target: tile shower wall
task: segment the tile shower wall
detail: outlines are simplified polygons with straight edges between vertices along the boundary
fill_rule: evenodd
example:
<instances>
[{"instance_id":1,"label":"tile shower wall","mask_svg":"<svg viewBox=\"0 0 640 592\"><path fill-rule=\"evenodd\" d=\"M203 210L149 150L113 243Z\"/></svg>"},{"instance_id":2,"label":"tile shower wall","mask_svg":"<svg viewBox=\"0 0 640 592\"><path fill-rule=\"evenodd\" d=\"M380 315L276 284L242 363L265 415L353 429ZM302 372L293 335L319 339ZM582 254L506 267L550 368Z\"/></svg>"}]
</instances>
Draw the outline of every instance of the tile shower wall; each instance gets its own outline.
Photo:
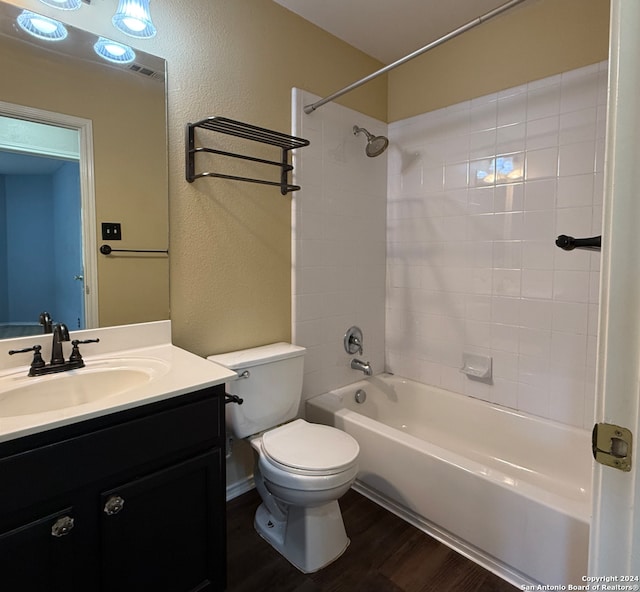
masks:
<instances>
[{"instance_id":1,"label":"tile shower wall","mask_svg":"<svg viewBox=\"0 0 640 592\"><path fill-rule=\"evenodd\" d=\"M591 428L593 419L600 254L581 251L564 252L553 244L559 233L578 237L600 235L607 78L607 63L591 66L390 124L387 228L386 369L402 376L573 425ZM460 372L463 352L481 353L493 357L493 380L491 385L469 379Z\"/></svg>"},{"instance_id":2,"label":"tile shower wall","mask_svg":"<svg viewBox=\"0 0 640 592\"><path fill-rule=\"evenodd\" d=\"M365 155L366 138L362 135L353 136L353 125L367 128L373 134L386 134L386 124L331 102L310 115L303 114L303 106L318 100L317 96L293 89L293 134L310 139L311 145L294 153L295 181L303 188L293 194L292 205L293 244L292 255L293 342L306 347L303 399L363 378L363 374L349 367L351 357L343 350L343 335L351 325L360 325L364 334L364 354L359 358L370 361L376 374L384 370L385 295L387 157L369 158Z\"/></svg>"}]
</instances>

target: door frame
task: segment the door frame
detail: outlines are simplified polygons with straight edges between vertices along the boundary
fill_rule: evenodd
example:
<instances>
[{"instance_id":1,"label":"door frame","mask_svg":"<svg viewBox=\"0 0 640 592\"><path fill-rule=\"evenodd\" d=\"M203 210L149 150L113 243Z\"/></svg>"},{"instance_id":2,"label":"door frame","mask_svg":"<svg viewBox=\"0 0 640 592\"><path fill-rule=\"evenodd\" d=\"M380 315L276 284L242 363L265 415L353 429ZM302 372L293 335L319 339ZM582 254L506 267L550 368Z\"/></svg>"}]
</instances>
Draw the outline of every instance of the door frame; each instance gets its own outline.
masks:
<instances>
[{"instance_id":1,"label":"door frame","mask_svg":"<svg viewBox=\"0 0 640 592\"><path fill-rule=\"evenodd\" d=\"M640 248L638 244L640 221L640 199L637 191L640 186L640 72L637 67L640 56L640 39L636 33L640 24L640 3L626 0L612 0L610 24L609 87L604 182L605 195L603 217L602 257L595 420L629 428L633 434L631 472L623 472L594 462L592 516L590 535L589 576L598 578L631 576L640 578L640 479L638 445L640 434ZM611 581L633 586L640 582L619 580L592 580Z\"/></svg>"}]
</instances>

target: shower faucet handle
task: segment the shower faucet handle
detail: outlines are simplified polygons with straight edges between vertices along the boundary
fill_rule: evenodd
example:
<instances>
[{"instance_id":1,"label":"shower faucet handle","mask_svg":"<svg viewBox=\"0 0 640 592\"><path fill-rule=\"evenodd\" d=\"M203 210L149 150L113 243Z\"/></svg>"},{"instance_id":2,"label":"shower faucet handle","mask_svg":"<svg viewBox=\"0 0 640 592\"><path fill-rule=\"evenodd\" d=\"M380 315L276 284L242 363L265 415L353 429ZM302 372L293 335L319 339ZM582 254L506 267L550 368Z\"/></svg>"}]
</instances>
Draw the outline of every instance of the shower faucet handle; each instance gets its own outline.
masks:
<instances>
[{"instance_id":1,"label":"shower faucet handle","mask_svg":"<svg viewBox=\"0 0 640 592\"><path fill-rule=\"evenodd\" d=\"M351 326L347 331L344 336L343 342L345 350L348 354L352 355L357 353L362 355L363 351L362 341L363 337L362 330L356 326Z\"/></svg>"}]
</instances>

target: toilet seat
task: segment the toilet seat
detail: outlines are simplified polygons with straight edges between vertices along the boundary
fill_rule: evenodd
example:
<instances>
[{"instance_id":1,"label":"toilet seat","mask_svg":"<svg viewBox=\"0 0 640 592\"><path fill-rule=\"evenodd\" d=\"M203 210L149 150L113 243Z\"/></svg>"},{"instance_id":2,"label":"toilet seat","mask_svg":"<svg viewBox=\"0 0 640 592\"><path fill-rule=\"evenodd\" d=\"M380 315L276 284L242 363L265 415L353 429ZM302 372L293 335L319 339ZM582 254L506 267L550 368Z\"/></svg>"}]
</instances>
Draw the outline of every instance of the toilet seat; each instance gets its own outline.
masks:
<instances>
[{"instance_id":1,"label":"toilet seat","mask_svg":"<svg viewBox=\"0 0 640 592\"><path fill-rule=\"evenodd\" d=\"M348 471L355 465L359 452L359 445L353 437L339 429L324 425L308 423L300 418L289 423L263 433L261 440L261 449L263 458L276 468L291 473L316 477L335 475Z\"/></svg>"}]
</instances>

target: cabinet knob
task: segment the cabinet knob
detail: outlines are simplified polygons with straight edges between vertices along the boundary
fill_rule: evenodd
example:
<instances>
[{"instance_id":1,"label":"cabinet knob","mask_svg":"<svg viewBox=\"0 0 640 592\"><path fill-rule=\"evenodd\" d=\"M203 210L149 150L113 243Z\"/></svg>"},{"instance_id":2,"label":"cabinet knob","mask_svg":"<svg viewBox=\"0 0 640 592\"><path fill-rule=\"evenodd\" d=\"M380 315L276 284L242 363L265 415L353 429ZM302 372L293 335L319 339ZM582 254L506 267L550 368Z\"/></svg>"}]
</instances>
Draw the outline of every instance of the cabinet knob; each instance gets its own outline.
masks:
<instances>
[{"instance_id":1,"label":"cabinet knob","mask_svg":"<svg viewBox=\"0 0 640 592\"><path fill-rule=\"evenodd\" d=\"M109 516L117 514L123 509L124 503L124 499L117 495L113 495L108 498L105 504L104 508L104 512Z\"/></svg>"},{"instance_id":2,"label":"cabinet knob","mask_svg":"<svg viewBox=\"0 0 640 592\"><path fill-rule=\"evenodd\" d=\"M69 516L65 516L58 519L52 526L51 531L51 535L55 537L61 537L67 535L73 529L74 525L74 519Z\"/></svg>"}]
</instances>

